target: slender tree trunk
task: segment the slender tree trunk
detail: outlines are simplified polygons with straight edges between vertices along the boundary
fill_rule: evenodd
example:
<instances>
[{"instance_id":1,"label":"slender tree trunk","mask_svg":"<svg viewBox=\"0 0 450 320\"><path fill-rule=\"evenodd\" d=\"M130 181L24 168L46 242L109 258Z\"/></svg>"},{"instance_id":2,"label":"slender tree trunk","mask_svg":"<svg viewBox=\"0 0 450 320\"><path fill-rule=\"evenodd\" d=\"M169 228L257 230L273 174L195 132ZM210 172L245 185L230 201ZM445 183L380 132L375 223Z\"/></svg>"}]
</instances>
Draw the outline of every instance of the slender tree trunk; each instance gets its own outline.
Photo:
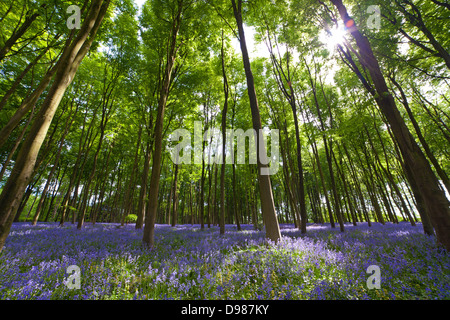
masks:
<instances>
[{"instance_id":1,"label":"slender tree trunk","mask_svg":"<svg viewBox=\"0 0 450 320\"><path fill-rule=\"evenodd\" d=\"M89 202L90 198L88 197L90 190L90 186L95 175L97 167L98 159L99 154L102 147L103 142L107 123L109 119L109 116L111 112L111 105L109 105L109 96L112 92L112 88L107 98L102 101L102 115L100 125L100 136L98 142L97 148L94 156L93 165L90 175L87 181L83 186L84 194L80 211L80 215L78 218L77 229L80 230L83 225L86 213L86 208Z\"/></svg>"},{"instance_id":2,"label":"slender tree trunk","mask_svg":"<svg viewBox=\"0 0 450 320\"><path fill-rule=\"evenodd\" d=\"M9 163L13 157L23 138L32 119L34 114L34 107L33 109L27 121L27 122L22 130L13 147L9 153L6 160L5 161L2 165L2 168L0 172L0 181L2 181L4 174Z\"/></svg>"},{"instance_id":3,"label":"slender tree trunk","mask_svg":"<svg viewBox=\"0 0 450 320\"><path fill-rule=\"evenodd\" d=\"M285 192L287 193L288 197L289 203L292 209L293 218L294 222L294 226L300 229L301 229L300 223L298 223L298 222L300 215L298 208L295 202L294 197L291 186L291 182L289 178L288 166L287 165L283 165L283 171L285 182L286 189ZM281 141L280 145L280 149L282 157L283 163L288 163L286 155L286 148L285 150L284 145ZM288 148L289 146L287 129L286 126L284 126L287 141L286 142Z\"/></svg>"},{"instance_id":4,"label":"slender tree trunk","mask_svg":"<svg viewBox=\"0 0 450 320\"><path fill-rule=\"evenodd\" d=\"M371 226L371 222L369 218L368 212L365 204L365 200L362 192L357 174L353 163L353 162L349 160L352 159L346 146L345 143L343 145L342 143L343 149L348 160L348 164L349 170L354 181L355 181L355 185L357 193L361 206L363 214L363 215L366 219L369 227Z\"/></svg>"},{"instance_id":5,"label":"slender tree trunk","mask_svg":"<svg viewBox=\"0 0 450 320\"><path fill-rule=\"evenodd\" d=\"M192 182L190 182L189 187L189 196L190 202L189 200L190 210L190 222L192 226L194 223L194 215L193 204L192 187Z\"/></svg>"},{"instance_id":6,"label":"slender tree trunk","mask_svg":"<svg viewBox=\"0 0 450 320\"><path fill-rule=\"evenodd\" d=\"M47 87L55 73L58 65L55 65L48 71L41 81L38 86L29 96L24 99L19 107L14 114L2 128L0 131L0 147L2 147L7 140L11 133L17 126L21 120L28 112L34 108L38 99Z\"/></svg>"},{"instance_id":7,"label":"slender tree trunk","mask_svg":"<svg viewBox=\"0 0 450 320\"><path fill-rule=\"evenodd\" d=\"M301 153L301 149L300 132L297 115L297 110L295 106L295 99L291 104L293 114L294 118L295 134L296 138L297 154L298 176L299 177L298 190L299 204L300 210L299 214L301 219L300 226L301 233L306 234L307 215L306 208L306 203L304 185L304 179L302 159ZM293 97L294 96L292 86L290 86Z\"/></svg>"},{"instance_id":8,"label":"slender tree trunk","mask_svg":"<svg viewBox=\"0 0 450 320\"><path fill-rule=\"evenodd\" d=\"M200 180L201 178L200 185L200 192L199 217L201 227L201 230L204 230L204 199L205 171L205 158L204 154L206 142L207 141L203 140L202 145L202 166L201 175ZM205 132L206 130L206 125L205 127Z\"/></svg>"},{"instance_id":9,"label":"slender tree trunk","mask_svg":"<svg viewBox=\"0 0 450 320\"><path fill-rule=\"evenodd\" d=\"M429 108L425 105L427 104L431 105L429 101L424 97L414 85L411 86L411 87L416 96L419 101L417 101L427 113L432 121L436 124L436 127L440 130L442 134L449 143L450 143L450 129L443 120L439 114L433 114Z\"/></svg>"},{"instance_id":10,"label":"slender tree trunk","mask_svg":"<svg viewBox=\"0 0 450 320\"><path fill-rule=\"evenodd\" d=\"M14 222L19 222L21 214L33 190L33 186L31 185L29 185L26 190L24 195L22 199L16 214L14 218Z\"/></svg>"},{"instance_id":11,"label":"slender tree trunk","mask_svg":"<svg viewBox=\"0 0 450 320\"><path fill-rule=\"evenodd\" d=\"M229 89L228 82L225 69L224 44L223 33L222 29L222 39L221 56L221 60L223 80L223 85L224 95L225 99L222 111L222 121L221 125L222 133L222 160L220 180L220 221L220 234L225 234L225 176L226 154L226 118L228 106L228 99ZM234 149L230 151L234 153Z\"/></svg>"},{"instance_id":12,"label":"slender tree trunk","mask_svg":"<svg viewBox=\"0 0 450 320\"><path fill-rule=\"evenodd\" d=\"M46 184L45 184L43 192L41 193L41 197L34 215L32 225L36 225L41 211L43 208L43 202L46 197L48 189L52 180L54 174L59 165L59 161L64 143L65 138L68 133L71 126L75 118L75 115L78 109L78 105L74 112L74 116L69 115L67 121L64 131L60 140L59 146L53 166L47 178Z\"/></svg>"},{"instance_id":13,"label":"slender tree trunk","mask_svg":"<svg viewBox=\"0 0 450 320\"><path fill-rule=\"evenodd\" d=\"M50 65L46 73L43 77L41 81L34 91L24 99L19 107L14 114L8 121L0 131L0 147L4 145L12 131L14 130L21 120L28 112L34 108L39 98L50 83L58 69L64 68L67 58L68 49L71 45L73 38L74 33L73 29L66 40L65 46L56 64Z\"/></svg>"},{"instance_id":14,"label":"slender tree trunk","mask_svg":"<svg viewBox=\"0 0 450 320\"><path fill-rule=\"evenodd\" d=\"M178 220L177 214L178 194L177 190L178 176L178 169L179 165L175 163L174 168L175 166L174 173L173 192L173 202L172 217L172 221L171 226L174 227L177 223L177 218Z\"/></svg>"},{"instance_id":15,"label":"slender tree trunk","mask_svg":"<svg viewBox=\"0 0 450 320\"><path fill-rule=\"evenodd\" d=\"M172 73L176 57L176 41L182 18L183 1L181 0L178 4L178 12L172 23L171 38L169 41L169 49L167 53L167 60L164 73L163 83L161 87L161 91L159 97L156 121L155 122L154 140L155 148L153 154L153 162L150 183L148 211L146 212L145 223L142 242L148 248L153 248L154 244L154 231L158 205L158 195L162 156L163 122L165 109L169 93L169 89L171 81Z\"/></svg>"},{"instance_id":16,"label":"slender tree trunk","mask_svg":"<svg viewBox=\"0 0 450 320\"><path fill-rule=\"evenodd\" d=\"M419 126L411 110L406 96L402 88L398 82L392 77L390 77L391 82L397 87L400 93L402 100L404 106L412 123L420 142L424 150L430 161L433 165L437 173L442 180L445 187L450 194L450 180L446 173L442 168L434 155L425 139Z\"/></svg>"},{"instance_id":17,"label":"slender tree trunk","mask_svg":"<svg viewBox=\"0 0 450 320\"><path fill-rule=\"evenodd\" d=\"M350 198L347 184L342 165L340 167L334 154L332 151L332 155L337 169L337 171L341 178L344 190L345 195L347 199L348 204L350 213L352 218L353 225L356 226L356 215L352 201L352 199Z\"/></svg>"},{"instance_id":18,"label":"slender tree trunk","mask_svg":"<svg viewBox=\"0 0 450 320\"><path fill-rule=\"evenodd\" d=\"M328 192L326 185L322 167L318 153L317 148L315 141L312 142L313 152L315 157L318 170L324 194L325 200L330 222L332 228L335 228L335 223L329 199Z\"/></svg>"},{"instance_id":19,"label":"slender tree trunk","mask_svg":"<svg viewBox=\"0 0 450 320\"><path fill-rule=\"evenodd\" d=\"M413 10L417 14L412 14L397 0L395 2L400 10L404 15L404 16L410 23L418 28L428 40L433 47L436 51L438 55L444 60L446 65L449 70L450 68L450 55L446 49L440 44L431 32L426 26L422 18L422 15L419 9L412 1L408 0L404 0L401 2L406 2Z\"/></svg>"},{"instance_id":20,"label":"slender tree trunk","mask_svg":"<svg viewBox=\"0 0 450 320\"><path fill-rule=\"evenodd\" d=\"M401 203L403 210L408 217L411 217L408 207L407 207L399 188L397 184L394 180L391 173L382 165L377 152L373 144L372 140L368 131L366 127L365 128L365 129L368 139L370 145L372 149L375 156L375 161L379 163L379 165L382 169L384 172L386 177L387 177L391 187L394 190L398 197ZM415 225L414 220L410 219L411 223L413 226ZM426 215L426 211L421 214ZM369 161L368 164L369 166Z\"/></svg>"},{"instance_id":21,"label":"slender tree trunk","mask_svg":"<svg viewBox=\"0 0 450 320\"><path fill-rule=\"evenodd\" d=\"M238 232L242 230L240 218L240 213L238 205L239 203L237 197L236 179L236 175L235 164L233 163L232 162L233 181L232 180L233 186L233 206L236 222Z\"/></svg>"},{"instance_id":22,"label":"slender tree trunk","mask_svg":"<svg viewBox=\"0 0 450 320\"><path fill-rule=\"evenodd\" d=\"M212 177L214 169L215 164L213 162L213 165L209 165L208 168L208 196L207 215L207 220L208 228L212 227L211 226L211 221L213 220L211 216L212 198L211 187L212 189ZM208 157L210 158L210 153Z\"/></svg>"},{"instance_id":23,"label":"slender tree trunk","mask_svg":"<svg viewBox=\"0 0 450 320\"><path fill-rule=\"evenodd\" d=\"M12 46L16 43L19 38L21 38L40 14L39 13L35 13L33 14L28 16L23 23L10 37L0 49L0 62L4 59L7 53L11 50ZM45 9L46 5L46 3L40 6Z\"/></svg>"},{"instance_id":24,"label":"slender tree trunk","mask_svg":"<svg viewBox=\"0 0 450 320\"><path fill-rule=\"evenodd\" d=\"M5 94L0 101L0 110L2 110L11 96L16 90L19 85L27 73L32 69L33 69L38 62L48 51L54 44L59 38L62 34L57 34L54 39L53 43L48 45L37 55L35 59L28 64L16 78L12 85L11 86ZM32 73L34 76L34 71Z\"/></svg>"},{"instance_id":25,"label":"slender tree trunk","mask_svg":"<svg viewBox=\"0 0 450 320\"><path fill-rule=\"evenodd\" d=\"M277 61L272 51L272 47L270 39L270 33L268 29L269 44L268 48L270 52L275 76L279 87L289 103L293 114L296 140L296 149L298 177L298 185L297 192L299 207L300 224L298 226L302 234L306 233L307 214L306 209L303 166L302 161L301 148L300 131L298 121L297 108L297 104L290 76L291 72L290 73L289 59L290 55L287 51L286 65L287 69L287 76L284 71L281 63ZM282 78L284 78L287 82L288 89L285 88Z\"/></svg>"},{"instance_id":26,"label":"slender tree trunk","mask_svg":"<svg viewBox=\"0 0 450 320\"><path fill-rule=\"evenodd\" d=\"M220 200L218 200L217 192L218 188L218 167L216 164L214 172L214 214L213 212L214 218L214 225L219 225L220 218L219 217L219 206L218 204Z\"/></svg>"},{"instance_id":27,"label":"slender tree trunk","mask_svg":"<svg viewBox=\"0 0 450 320\"><path fill-rule=\"evenodd\" d=\"M147 142L145 154L144 165L142 176L141 187L139 197L137 216L137 220L136 222L135 229L142 229L146 212L145 211L146 205L145 201L147 192L147 184L150 167L151 153L152 144L149 142Z\"/></svg>"},{"instance_id":28,"label":"slender tree trunk","mask_svg":"<svg viewBox=\"0 0 450 320\"><path fill-rule=\"evenodd\" d=\"M330 174L331 190L333 195L334 203L334 208L338 222L340 226L340 231L344 233L344 227L342 217L340 210L339 196L338 195L335 182L333 168L330 154L331 144L331 140L332 139L328 140L325 135L326 134L322 133L322 136L327 162L329 173ZM325 131L325 127L318 100L316 90L316 86L315 82L312 77L309 67L304 59L304 63L308 72L310 82L314 98L316 108L319 119L321 126L322 132Z\"/></svg>"},{"instance_id":29,"label":"slender tree trunk","mask_svg":"<svg viewBox=\"0 0 450 320\"><path fill-rule=\"evenodd\" d=\"M99 182L100 186L100 193L97 200L97 203L94 209L94 212L91 219L91 223L94 224L97 222L98 217L101 216L101 208L104 200L104 196L106 191L106 184L109 172L108 170L110 158L112 151L114 148L115 141L114 139L109 148L109 150L105 162L103 166L103 173L100 175L104 177L103 178L102 182ZM115 173L113 170L113 174ZM99 214L100 211L100 215Z\"/></svg>"},{"instance_id":30,"label":"slender tree trunk","mask_svg":"<svg viewBox=\"0 0 450 320\"><path fill-rule=\"evenodd\" d=\"M211 217L211 222L213 226L215 226L217 221L217 217L215 216L216 198L216 190L217 186L215 182L212 177L213 175L217 170L217 164L213 164L213 165L212 169L210 173L211 175L210 190L210 194L209 199L210 197L210 202L208 208L208 213Z\"/></svg>"},{"instance_id":31,"label":"slender tree trunk","mask_svg":"<svg viewBox=\"0 0 450 320\"><path fill-rule=\"evenodd\" d=\"M139 151L141 143L142 130L142 126L140 126L138 136L135 153L134 160L130 177L128 181L127 188L125 192L124 207L124 212L122 216L121 225L122 226L124 225L126 217L130 213L132 206L133 194L135 184L136 186L135 180L135 176L139 161Z\"/></svg>"},{"instance_id":32,"label":"slender tree trunk","mask_svg":"<svg viewBox=\"0 0 450 320\"><path fill-rule=\"evenodd\" d=\"M261 151L265 158L267 157L264 142L262 141L262 134L259 134L262 129L261 121L258 104L250 62L245 37L241 12L242 0L232 0L233 10L237 25L244 66L247 82L248 92L252 116L253 128L256 133L257 163L258 161L258 179L260 191L261 208L266 229L266 237L272 241L277 242L281 239L281 235L275 211L270 177L268 174L267 164L263 164L261 161Z\"/></svg>"},{"instance_id":33,"label":"slender tree trunk","mask_svg":"<svg viewBox=\"0 0 450 320\"><path fill-rule=\"evenodd\" d=\"M57 194L62 184L58 183L62 180L60 178L61 168L59 168L55 181L54 185L52 187L51 195L50 197L51 199L47 209L47 213L44 219L44 222L48 222L49 217L52 207L53 209L53 204L57 196ZM62 177L64 177L67 167L65 167L62 173Z\"/></svg>"},{"instance_id":34,"label":"slender tree trunk","mask_svg":"<svg viewBox=\"0 0 450 320\"><path fill-rule=\"evenodd\" d=\"M91 130L94 124L94 120L90 122L84 142L83 141L84 132L85 130L88 113L85 113L83 123L82 132L80 136L78 154L76 158L76 161L73 167L72 172L67 190L64 198L61 203L61 213L60 226L64 225L70 199L71 193L76 185L75 192L76 194L78 190L79 180L82 176L77 173L83 171L84 167L87 157L82 157L83 150L87 155L92 145L90 142L92 136L92 132ZM92 118L93 119L96 117L97 108L95 108ZM79 170L81 161L82 158L84 159L81 166L81 170Z\"/></svg>"}]
</instances>

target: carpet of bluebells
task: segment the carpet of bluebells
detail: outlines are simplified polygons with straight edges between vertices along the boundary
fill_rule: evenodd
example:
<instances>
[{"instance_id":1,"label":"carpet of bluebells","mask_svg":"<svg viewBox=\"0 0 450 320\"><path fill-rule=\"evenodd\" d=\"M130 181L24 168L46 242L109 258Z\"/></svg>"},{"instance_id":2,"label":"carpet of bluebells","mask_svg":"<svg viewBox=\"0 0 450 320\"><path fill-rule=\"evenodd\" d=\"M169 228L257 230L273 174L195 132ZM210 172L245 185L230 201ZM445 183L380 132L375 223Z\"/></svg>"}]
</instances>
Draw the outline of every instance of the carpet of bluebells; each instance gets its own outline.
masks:
<instances>
[{"instance_id":1,"label":"carpet of bluebells","mask_svg":"<svg viewBox=\"0 0 450 320\"><path fill-rule=\"evenodd\" d=\"M355 226L348 224L344 233L327 225L308 224L307 234L303 235L291 225L281 225L283 238L277 245L264 239L264 231L255 231L251 225L243 225L243 231L238 232L235 226L227 225L225 235L220 236L218 227L202 230L198 224L173 227L157 224L154 250L147 250L141 246L142 230L136 230L132 224L121 227L116 224L86 224L81 231L71 224L61 227L54 223L38 223L35 227L26 222L13 225L5 246L0 255L0 299L222 299L420 299L450 299L450 254L436 245L435 238L424 235L421 225L413 226L406 223L381 225L376 223L369 227L364 222ZM81 289L69 289L67 267L77 265L81 271ZM367 279L372 275L366 271L370 265L379 265L381 277L381 289L368 288Z\"/></svg>"}]
</instances>

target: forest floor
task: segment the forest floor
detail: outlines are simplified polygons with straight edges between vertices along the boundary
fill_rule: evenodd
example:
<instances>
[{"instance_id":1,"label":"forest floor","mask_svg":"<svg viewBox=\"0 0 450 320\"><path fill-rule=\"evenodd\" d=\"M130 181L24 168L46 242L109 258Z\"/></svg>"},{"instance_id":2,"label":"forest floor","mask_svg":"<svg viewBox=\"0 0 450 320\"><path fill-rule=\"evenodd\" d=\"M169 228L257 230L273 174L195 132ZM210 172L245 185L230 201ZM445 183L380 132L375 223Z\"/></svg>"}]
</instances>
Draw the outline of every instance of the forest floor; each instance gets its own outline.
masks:
<instances>
[{"instance_id":1,"label":"forest floor","mask_svg":"<svg viewBox=\"0 0 450 320\"><path fill-rule=\"evenodd\" d=\"M201 231L199 225L181 225L173 228L167 225L156 225L155 248L150 251L141 246L142 230L135 230L133 223L120 228L118 224L86 223L81 231L70 223L61 228L57 223L39 223L35 226L25 223L15 223L0 256L0 299L247 299L450 299L450 254L436 246L435 238L424 235L421 223L416 226L403 222L399 224L387 223L383 225L374 222L371 228L366 223L346 224L346 232L340 233L338 226L333 229L328 225L308 224L306 235L302 235L293 225L282 225L282 241L275 245L264 240L264 231L254 231L252 225L243 225L243 231L238 232L235 226L227 225L225 235L220 236L218 226ZM67 267L77 265L80 273L78 290L76 276ZM378 273L371 271L373 265L378 266ZM380 287L376 286L378 274Z\"/></svg>"}]
</instances>

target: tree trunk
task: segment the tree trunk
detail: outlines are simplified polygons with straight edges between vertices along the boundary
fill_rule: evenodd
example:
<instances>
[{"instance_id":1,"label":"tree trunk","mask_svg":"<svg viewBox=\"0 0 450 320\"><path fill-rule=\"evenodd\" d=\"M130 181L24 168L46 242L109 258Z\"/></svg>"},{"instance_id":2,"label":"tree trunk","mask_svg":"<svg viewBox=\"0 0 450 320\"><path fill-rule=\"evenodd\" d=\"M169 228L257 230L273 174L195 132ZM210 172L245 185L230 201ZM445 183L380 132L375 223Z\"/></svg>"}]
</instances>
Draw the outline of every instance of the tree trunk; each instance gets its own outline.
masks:
<instances>
[{"instance_id":1,"label":"tree trunk","mask_svg":"<svg viewBox=\"0 0 450 320\"><path fill-rule=\"evenodd\" d=\"M411 6L416 15L410 13L399 1L395 1L398 7L399 7L407 21L418 28L429 41L429 42L433 47L436 51L437 55L441 57L444 61L448 69L450 69L450 55L446 49L440 44L431 32L426 26L422 18L422 14L421 14L419 9L411 0L406 0L406 3Z\"/></svg>"},{"instance_id":2,"label":"tree trunk","mask_svg":"<svg viewBox=\"0 0 450 320\"><path fill-rule=\"evenodd\" d=\"M341 165L342 166L339 166L336 158L334 152L332 152L332 154L337 170L337 171L341 178L344 190L345 195L347 199L349 209L352 219L353 225L356 226L356 215L352 201L350 197L345 175L343 171L342 162L340 159Z\"/></svg>"},{"instance_id":3,"label":"tree trunk","mask_svg":"<svg viewBox=\"0 0 450 320\"><path fill-rule=\"evenodd\" d=\"M145 218L145 225L143 235L143 245L149 248L153 248L154 244L154 231L158 205L158 196L160 175L162 158L162 149L163 127L164 113L169 93L169 89L171 81L172 73L176 57L176 41L182 18L181 14L183 6L183 1L181 0L178 4L178 12L172 23L171 37L167 55L167 60L165 68L163 82L160 93L158 103L157 115L155 123L154 140L155 148L153 154L153 162L150 182L148 211Z\"/></svg>"},{"instance_id":4,"label":"tree trunk","mask_svg":"<svg viewBox=\"0 0 450 320\"><path fill-rule=\"evenodd\" d=\"M12 47L17 41L29 28L39 15L39 13L34 13L34 14L27 16L23 24L16 30L15 31L5 43L3 47L0 48L0 62L5 58L6 54L10 51ZM40 6L45 9L46 5L46 3Z\"/></svg>"},{"instance_id":5,"label":"tree trunk","mask_svg":"<svg viewBox=\"0 0 450 320\"><path fill-rule=\"evenodd\" d=\"M267 158L264 143L262 140L262 134L259 134L262 129L261 121L256 93L250 63L245 37L241 12L242 0L237 0L237 5L235 0L232 0L233 10L238 29L239 37L247 83L248 93L251 108L253 128L256 133L256 140L258 171L258 179L260 191L260 195L261 207L266 229L266 237L272 241L277 242L281 239L281 235L275 211L270 177L266 171L268 171L267 164L263 164L261 161L261 153Z\"/></svg>"},{"instance_id":6,"label":"tree trunk","mask_svg":"<svg viewBox=\"0 0 450 320\"><path fill-rule=\"evenodd\" d=\"M358 177L352 161L350 161L351 157L345 144L346 143L342 144L344 152L347 157L349 170L354 181L355 181L355 185L356 189L363 213L363 214L367 221L369 227L371 226L371 222L368 213L365 203L365 200L363 196Z\"/></svg>"},{"instance_id":7,"label":"tree trunk","mask_svg":"<svg viewBox=\"0 0 450 320\"><path fill-rule=\"evenodd\" d=\"M122 216L121 225L122 226L124 225L126 217L130 214L131 210L134 191L134 188L136 184L135 181L135 176L139 161L139 151L141 143L142 130L142 126L140 126L139 129L138 137L137 141L135 154L131 174L128 182L126 191L125 192L124 207L124 211Z\"/></svg>"},{"instance_id":8,"label":"tree trunk","mask_svg":"<svg viewBox=\"0 0 450 320\"><path fill-rule=\"evenodd\" d=\"M204 228L204 199L205 171L205 158L204 154L206 142L207 141L203 140L202 145L202 166L201 175L200 180L201 178L200 185L200 196L199 213L200 227L202 231ZM205 132L207 127L205 125Z\"/></svg>"},{"instance_id":9,"label":"tree trunk","mask_svg":"<svg viewBox=\"0 0 450 320\"><path fill-rule=\"evenodd\" d=\"M306 232L307 215L306 208L305 192L304 181L304 177L302 160L301 149L300 131L298 121L297 108L297 104L290 76L289 57L289 52L287 52L286 64L287 70L287 76L284 71L281 62L277 61L275 56L272 51L272 46L270 40L270 34L268 29L268 35L270 44L268 47L271 55L274 72L279 87L289 103L293 114L296 140L296 149L298 176L298 186L297 191L299 206L300 223L298 227L304 235ZM285 88L282 77L287 81L288 90Z\"/></svg>"},{"instance_id":10,"label":"tree trunk","mask_svg":"<svg viewBox=\"0 0 450 320\"><path fill-rule=\"evenodd\" d=\"M108 168L111 154L114 148L115 140L113 140L110 147L104 164L103 167L104 170L102 175L100 176L103 176L103 181L101 182L100 189L100 193L97 200L97 204L95 207L93 215L91 219L91 223L94 224L96 223L98 218L100 218L99 221L103 221L101 219L101 208L104 200L104 196L106 191L106 186L107 180L109 173ZM115 173L113 169L113 177Z\"/></svg>"},{"instance_id":11,"label":"tree trunk","mask_svg":"<svg viewBox=\"0 0 450 320\"><path fill-rule=\"evenodd\" d=\"M0 131L0 147L2 147L7 140L12 131L13 131L20 122L21 119L31 110L35 107L37 101L41 95L50 83L52 78L57 70L58 64L50 69L43 78L36 89L27 97L23 101L12 117L8 121L2 128Z\"/></svg>"},{"instance_id":12,"label":"tree trunk","mask_svg":"<svg viewBox=\"0 0 450 320\"><path fill-rule=\"evenodd\" d=\"M6 172L6 168L8 167L9 163L13 157L23 138L32 119L34 114L34 107L27 121L18 138L17 138L13 147L9 153L6 160L5 161L2 165L2 168L0 172L0 181L2 181L4 173Z\"/></svg>"},{"instance_id":13,"label":"tree trunk","mask_svg":"<svg viewBox=\"0 0 450 320\"><path fill-rule=\"evenodd\" d=\"M315 82L312 77L309 67L304 59L304 63L308 72L310 82L312 91L313 92L314 100L317 112L322 131L322 135L329 173L330 174L331 190L333 195L334 203L334 210L340 226L340 231L344 233L344 227L342 217L340 210L340 205L335 182L333 168L330 153L332 142L326 138L325 133L325 128L324 123L319 104L316 91L316 86ZM332 215L332 213L329 214Z\"/></svg>"},{"instance_id":14,"label":"tree trunk","mask_svg":"<svg viewBox=\"0 0 450 320\"><path fill-rule=\"evenodd\" d=\"M135 229L142 229L146 212L145 213L146 205L145 201L147 192L147 184L149 171L150 167L151 153L152 144L149 142L147 142L145 154L144 165L142 176L141 187L139 197L137 216L137 220L136 222Z\"/></svg>"},{"instance_id":15,"label":"tree trunk","mask_svg":"<svg viewBox=\"0 0 450 320\"><path fill-rule=\"evenodd\" d=\"M450 193L450 180L446 173L442 168L434 155L425 139L419 126L411 110L406 96L402 88L398 82L392 77L390 77L391 82L398 88L402 99L402 102L406 110L415 130L421 144L426 154L433 165L437 173L442 180L443 183L448 192Z\"/></svg>"},{"instance_id":16,"label":"tree trunk","mask_svg":"<svg viewBox=\"0 0 450 320\"><path fill-rule=\"evenodd\" d=\"M93 165L90 175L87 181L83 186L84 192L80 214L78 218L77 229L80 230L83 225L86 213L86 208L90 199L88 197L90 190L90 186L95 175L98 161L98 157L103 143L105 132L112 106L113 102L113 99L110 100L110 96L115 85L112 85L109 89L110 91L104 93L104 98L102 102L102 113L100 125L100 136L98 142L97 148L94 156Z\"/></svg>"},{"instance_id":17,"label":"tree trunk","mask_svg":"<svg viewBox=\"0 0 450 320\"><path fill-rule=\"evenodd\" d=\"M50 49L51 45L47 45L47 47L32 61L26 67L15 80L11 86L2 98L0 102L0 110L2 110L11 96L15 91L25 76L38 62L47 52ZM55 36L55 40L57 40L60 36L60 34L59 34Z\"/></svg>"},{"instance_id":18,"label":"tree trunk","mask_svg":"<svg viewBox=\"0 0 450 320\"><path fill-rule=\"evenodd\" d=\"M220 180L220 218L219 222L220 228L220 234L225 234L225 176L226 154L226 118L228 106L228 99L229 89L228 82L225 69L224 44L223 33L222 29L222 36L221 59L223 82L224 98L225 98L223 107L222 112L222 120L221 124L222 134L222 160ZM230 151L234 153L234 149Z\"/></svg>"},{"instance_id":19,"label":"tree trunk","mask_svg":"<svg viewBox=\"0 0 450 320\"><path fill-rule=\"evenodd\" d=\"M47 178L46 184L45 184L43 192L41 193L41 197L34 215L32 225L36 225L41 211L43 208L43 201L46 197L49 186L55 172L58 167L61 154L64 143L65 138L68 133L71 126L75 118L75 115L78 109L78 104L74 112L74 116L69 115L67 121L64 131L60 140L59 146L53 166Z\"/></svg>"},{"instance_id":20,"label":"tree trunk","mask_svg":"<svg viewBox=\"0 0 450 320\"><path fill-rule=\"evenodd\" d=\"M318 170L324 194L325 199L331 227L335 229L335 223L329 199L328 192L325 181L322 167L318 153L317 148L315 141L312 141L312 145L313 151L315 157Z\"/></svg>"},{"instance_id":21,"label":"tree trunk","mask_svg":"<svg viewBox=\"0 0 450 320\"><path fill-rule=\"evenodd\" d=\"M173 202L172 217L172 221L171 226L174 227L177 223L177 214L178 194L177 190L178 176L178 170L179 166L180 165L176 164L173 166L175 167L173 187Z\"/></svg>"}]
</instances>

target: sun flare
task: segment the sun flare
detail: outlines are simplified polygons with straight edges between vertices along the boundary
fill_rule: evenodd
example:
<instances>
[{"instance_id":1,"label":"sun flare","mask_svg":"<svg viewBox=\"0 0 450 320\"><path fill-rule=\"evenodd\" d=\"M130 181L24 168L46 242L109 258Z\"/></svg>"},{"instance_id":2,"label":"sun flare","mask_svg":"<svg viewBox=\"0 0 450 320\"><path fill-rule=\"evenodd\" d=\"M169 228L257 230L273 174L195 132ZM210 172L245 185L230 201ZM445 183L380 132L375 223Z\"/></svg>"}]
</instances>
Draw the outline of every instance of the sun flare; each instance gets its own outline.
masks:
<instances>
[{"instance_id":1,"label":"sun flare","mask_svg":"<svg viewBox=\"0 0 450 320\"><path fill-rule=\"evenodd\" d=\"M338 26L338 27L330 29L329 32L322 30L319 36L319 40L324 44L325 44L329 51L334 51L337 47L338 44L343 44L345 40L346 31L344 27L342 26Z\"/></svg>"}]
</instances>

